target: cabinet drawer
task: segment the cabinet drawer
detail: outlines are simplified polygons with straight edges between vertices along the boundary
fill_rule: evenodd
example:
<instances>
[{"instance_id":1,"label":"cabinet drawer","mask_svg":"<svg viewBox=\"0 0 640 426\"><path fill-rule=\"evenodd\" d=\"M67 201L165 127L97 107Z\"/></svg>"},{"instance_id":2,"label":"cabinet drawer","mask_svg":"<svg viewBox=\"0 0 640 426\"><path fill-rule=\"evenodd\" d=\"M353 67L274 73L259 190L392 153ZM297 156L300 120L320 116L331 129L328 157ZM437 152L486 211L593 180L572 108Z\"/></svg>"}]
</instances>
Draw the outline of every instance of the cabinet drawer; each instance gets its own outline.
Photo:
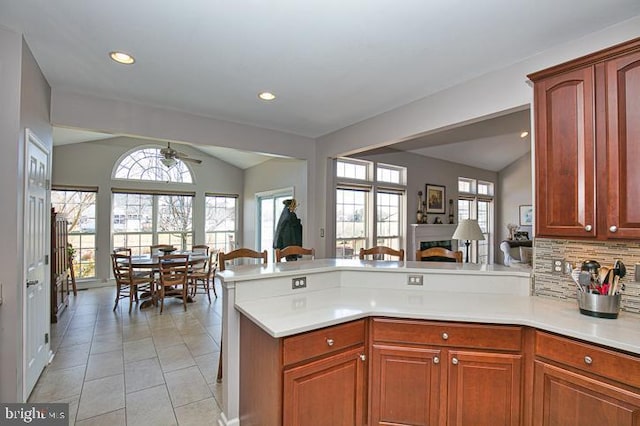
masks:
<instances>
[{"instance_id":1,"label":"cabinet drawer","mask_svg":"<svg viewBox=\"0 0 640 426\"><path fill-rule=\"evenodd\" d=\"M542 357L585 371L637 387L640 387L640 358L635 357L574 340L536 331L535 353L537 357Z\"/></svg>"},{"instance_id":2,"label":"cabinet drawer","mask_svg":"<svg viewBox=\"0 0 640 426\"><path fill-rule=\"evenodd\" d=\"M408 343L430 345L493 349L515 351L519 351L522 346L522 327L516 326L484 325L465 324L411 320L378 318L373 320L373 340L377 342Z\"/></svg>"},{"instance_id":3,"label":"cabinet drawer","mask_svg":"<svg viewBox=\"0 0 640 426\"><path fill-rule=\"evenodd\" d=\"M283 344L283 360L285 366L333 352L356 345L365 343L365 319L356 321L285 338Z\"/></svg>"}]
</instances>

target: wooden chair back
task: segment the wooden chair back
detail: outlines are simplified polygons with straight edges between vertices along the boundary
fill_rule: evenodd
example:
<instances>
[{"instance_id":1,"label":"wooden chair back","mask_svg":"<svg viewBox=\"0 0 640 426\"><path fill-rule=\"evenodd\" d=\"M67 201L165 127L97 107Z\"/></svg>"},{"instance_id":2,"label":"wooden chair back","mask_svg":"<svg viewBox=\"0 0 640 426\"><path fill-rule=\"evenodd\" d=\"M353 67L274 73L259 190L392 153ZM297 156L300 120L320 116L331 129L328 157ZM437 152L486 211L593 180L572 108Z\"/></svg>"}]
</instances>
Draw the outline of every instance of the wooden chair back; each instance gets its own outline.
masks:
<instances>
[{"instance_id":1,"label":"wooden chair back","mask_svg":"<svg viewBox=\"0 0 640 426\"><path fill-rule=\"evenodd\" d=\"M315 249L311 248L311 249L304 248L300 246L288 246L282 249L276 249L275 252L276 262L280 263L282 259L288 256L298 255L299 256L311 256L312 261L315 257Z\"/></svg>"},{"instance_id":2,"label":"wooden chair back","mask_svg":"<svg viewBox=\"0 0 640 426\"><path fill-rule=\"evenodd\" d=\"M424 261L447 262L453 262L462 263L462 259L463 255L462 251L452 251L445 248L439 247L434 247L423 250L416 250L416 261Z\"/></svg>"},{"instance_id":3,"label":"wooden chair back","mask_svg":"<svg viewBox=\"0 0 640 426\"><path fill-rule=\"evenodd\" d=\"M133 274L133 270L131 266L131 254L111 253L112 267L116 283L124 285L128 285L132 282Z\"/></svg>"},{"instance_id":4,"label":"wooden chair back","mask_svg":"<svg viewBox=\"0 0 640 426\"><path fill-rule=\"evenodd\" d=\"M191 249L192 252L195 253L199 253L204 254L208 256L209 255L210 247L207 245L193 245Z\"/></svg>"},{"instance_id":5,"label":"wooden chair back","mask_svg":"<svg viewBox=\"0 0 640 426\"><path fill-rule=\"evenodd\" d=\"M114 248L112 252L114 254L125 254L131 256L132 254L132 249L127 247L116 247L118 248Z\"/></svg>"},{"instance_id":6,"label":"wooden chair back","mask_svg":"<svg viewBox=\"0 0 640 426\"><path fill-rule=\"evenodd\" d=\"M376 246L369 249L361 248L359 254L359 259L364 260L366 255L370 255L374 256L374 260L380 259L380 260L384 259L383 255L397 256L399 261L404 261L405 253L403 249L397 250L384 246Z\"/></svg>"},{"instance_id":7,"label":"wooden chair back","mask_svg":"<svg viewBox=\"0 0 640 426\"><path fill-rule=\"evenodd\" d=\"M218 255L218 266L220 271L224 271L226 267L225 262L231 260L243 258L261 259L261 263L266 264L268 254L266 250L262 252L258 252L251 249L245 248L240 248L227 253L219 252Z\"/></svg>"},{"instance_id":8,"label":"wooden chair back","mask_svg":"<svg viewBox=\"0 0 640 426\"><path fill-rule=\"evenodd\" d=\"M165 287L172 286L183 286L186 284L189 262L189 255L177 254L175 255L165 255L159 257L159 272L160 284Z\"/></svg>"}]
</instances>

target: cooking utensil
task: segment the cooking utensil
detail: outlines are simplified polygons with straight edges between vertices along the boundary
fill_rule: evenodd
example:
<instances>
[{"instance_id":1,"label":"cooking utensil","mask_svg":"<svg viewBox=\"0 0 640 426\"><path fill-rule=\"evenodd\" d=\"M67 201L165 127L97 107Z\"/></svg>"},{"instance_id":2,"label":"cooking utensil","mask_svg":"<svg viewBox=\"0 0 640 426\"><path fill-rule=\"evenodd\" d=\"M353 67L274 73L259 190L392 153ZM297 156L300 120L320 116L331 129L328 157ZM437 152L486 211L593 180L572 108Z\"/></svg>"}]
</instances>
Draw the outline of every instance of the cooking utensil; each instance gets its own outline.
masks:
<instances>
[{"instance_id":1,"label":"cooking utensil","mask_svg":"<svg viewBox=\"0 0 640 426\"><path fill-rule=\"evenodd\" d=\"M607 266L601 266L598 272L598 284L601 285L606 283L607 281L610 270Z\"/></svg>"},{"instance_id":2,"label":"cooking utensil","mask_svg":"<svg viewBox=\"0 0 640 426\"><path fill-rule=\"evenodd\" d=\"M615 275L620 276L618 277L623 278L626 274L626 267L622 261L618 260L616 260L616 261L613 268L615 272Z\"/></svg>"},{"instance_id":3,"label":"cooking utensil","mask_svg":"<svg viewBox=\"0 0 640 426\"><path fill-rule=\"evenodd\" d=\"M600 263L594 260L587 260L582 263L581 268L582 271L587 271L593 274L598 272L598 271L600 267Z\"/></svg>"}]
</instances>

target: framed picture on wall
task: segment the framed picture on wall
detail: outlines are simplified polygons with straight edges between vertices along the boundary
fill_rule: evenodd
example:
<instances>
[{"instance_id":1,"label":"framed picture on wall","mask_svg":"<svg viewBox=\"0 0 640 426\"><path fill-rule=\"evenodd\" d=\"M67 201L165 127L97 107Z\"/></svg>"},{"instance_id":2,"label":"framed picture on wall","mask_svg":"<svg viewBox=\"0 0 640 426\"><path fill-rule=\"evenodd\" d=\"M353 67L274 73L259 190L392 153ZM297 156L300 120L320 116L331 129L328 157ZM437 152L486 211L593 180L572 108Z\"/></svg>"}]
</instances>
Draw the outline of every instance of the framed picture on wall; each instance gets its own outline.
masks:
<instances>
[{"instance_id":1,"label":"framed picture on wall","mask_svg":"<svg viewBox=\"0 0 640 426\"><path fill-rule=\"evenodd\" d=\"M532 205L520 205L519 208L520 226L532 226L533 224L533 209Z\"/></svg>"},{"instance_id":2,"label":"framed picture on wall","mask_svg":"<svg viewBox=\"0 0 640 426\"><path fill-rule=\"evenodd\" d=\"M429 184L426 184L426 191L425 189L426 198L425 199L427 208L426 211L428 213L445 214L445 203L446 197L445 190L445 186Z\"/></svg>"}]
</instances>

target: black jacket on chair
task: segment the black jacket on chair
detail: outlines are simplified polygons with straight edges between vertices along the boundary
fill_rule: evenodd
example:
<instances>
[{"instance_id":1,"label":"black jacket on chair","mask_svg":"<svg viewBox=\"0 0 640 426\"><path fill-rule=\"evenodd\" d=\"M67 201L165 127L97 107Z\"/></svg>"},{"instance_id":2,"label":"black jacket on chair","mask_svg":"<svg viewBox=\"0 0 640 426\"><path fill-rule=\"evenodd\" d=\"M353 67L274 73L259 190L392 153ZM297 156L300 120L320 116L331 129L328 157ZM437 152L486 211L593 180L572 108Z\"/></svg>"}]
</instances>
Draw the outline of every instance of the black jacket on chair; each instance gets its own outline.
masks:
<instances>
[{"instance_id":1,"label":"black jacket on chair","mask_svg":"<svg viewBox=\"0 0 640 426\"><path fill-rule=\"evenodd\" d=\"M291 212L287 206L285 206L282 212L276 227L273 243L273 248L282 249L286 247L294 245L298 246L302 246L302 227L300 219L297 216L295 212ZM298 255L286 256L287 261L297 260Z\"/></svg>"}]
</instances>

